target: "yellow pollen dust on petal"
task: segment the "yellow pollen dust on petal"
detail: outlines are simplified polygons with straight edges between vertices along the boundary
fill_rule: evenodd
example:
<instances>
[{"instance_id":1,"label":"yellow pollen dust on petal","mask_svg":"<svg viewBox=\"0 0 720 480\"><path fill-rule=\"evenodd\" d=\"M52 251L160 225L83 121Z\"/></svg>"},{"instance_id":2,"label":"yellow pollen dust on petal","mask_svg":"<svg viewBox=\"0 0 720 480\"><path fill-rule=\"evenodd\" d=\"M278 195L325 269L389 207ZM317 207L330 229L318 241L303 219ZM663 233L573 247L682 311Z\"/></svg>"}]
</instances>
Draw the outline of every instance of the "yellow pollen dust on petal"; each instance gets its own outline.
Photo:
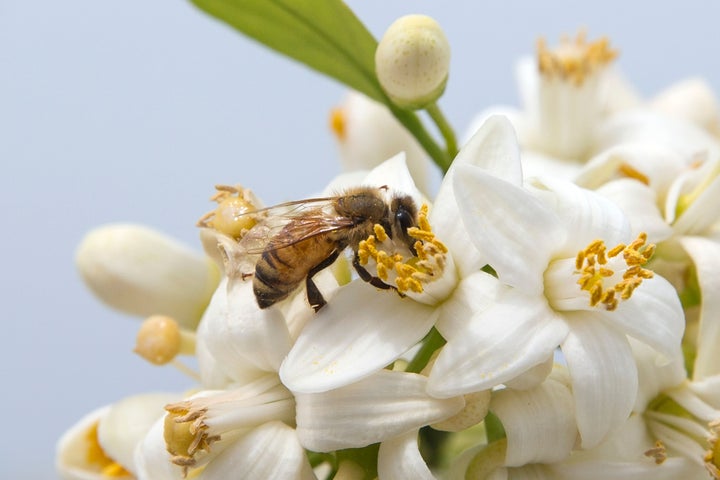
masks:
<instances>
[{"instance_id":1,"label":"yellow pollen dust on petal","mask_svg":"<svg viewBox=\"0 0 720 480\"><path fill-rule=\"evenodd\" d=\"M389 238L383 227L377 223L374 227L374 234L359 243L358 256L361 265L365 265L371 260L375 261L378 277L385 282L390 278L390 273L394 271L396 288L401 293L410 292L421 293L425 290L423 286L441 276L445 266L445 257L448 251L446 246L435 236L427 219L428 211L427 205L423 205L418 214L418 226L409 228L408 235L416 240L414 247L416 256L412 256L407 259L402 255L398 253L391 254L378 248L378 242L383 242Z\"/></svg>"},{"instance_id":2,"label":"yellow pollen dust on petal","mask_svg":"<svg viewBox=\"0 0 720 480\"><path fill-rule=\"evenodd\" d=\"M171 460L174 464L183 467L183 473L187 476L188 469L195 466L197 462L196 456L201 452L208 452L212 443L220 439L220 435L210 435L204 421L206 409L194 409L191 402L186 401L168 405L164 408L168 411L164 421L164 438L167 450L171 455Z\"/></svg>"},{"instance_id":3,"label":"yellow pollen dust on petal","mask_svg":"<svg viewBox=\"0 0 720 480\"><path fill-rule=\"evenodd\" d=\"M544 39L540 38L537 43L537 57L538 67L541 74L549 78L558 78L579 87L584 83L587 78L613 61L619 53L610 47L609 39L603 37L593 42L587 42L584 32L579 32L575 39L562 38L558 46L553 49L548 48Z\"/></svg>"},{"instance_id":4,"label":"yellow pollen dust on petal","mask_svg":"<svg viewBox=\"0 0 720 480\"><path fill-rule=\"evenodd\" d=\"M214 209L202 216L197 222L197 226L210 228L238 240L242 238L257 222L256 218L250 214L257 209L252 201L252 196L250 191L240 186L215 185L217 192L210 198L219 205Z\"/></svg>"},{"instance_id":5,"label":"yellow pollen dust on petal","mask_svg":"<svg viewBox=\"0 0 720 480\"><path fill-rule=\"evenodd\" d=\"M629 178L634 179L646 185L650 184L649 178L644 174L630 165L623 162L618 166L618 172L624 176Z\"/></svg>"},{"instance_id":6,"label":"yellow pollen dust on petal","mask_svg":"<svg viewBox=\"0 0 720 480\"><path fill-rule=\"evenodd\" d=\"M339 141L345 140L347 133L346 117L343 107L336 107L331 110L329 119L329 123L331 130L335 135Z\"/></svg>"},{"instance_id":7,"label":"yellow pollen dust on petal","mask_svg":"<svg viewBox=\"0 0 720 480\"><path fill-rule=\"evenodd\" d=\"M85 455L87 463L96 467L100 470L101 475L110 478L130 478L132 475L123 467L108 456L106 454L99 442L98 433L99 422L95 422L88 430L85 435L85 439L87 443Z\"/></svg>"},{"instance_id":8,"label":"yellow pollen dust on petal","mask_svg":"<svg viewBox=\"0 0 720 480\"><path fill-rule=\"evenodd\" d=\"M710 436L708 442L709 448L706 452L704 459L706 469L713 479L717 480L720 479L720 419L709 422Z\"/></svg>"},{"instance_id":9,"label":"yellow pollen dust on petal","mask_svg":"<svg viewBox=\"0 0 720 480\"><path fill-rule=\"evenodd\" d=\"M647 235L643 232L629 245L619 244L608 251L603 240L595 240L577 254L575 264L576 272L580 277L577 282L581 289L589 293L591 306L602 306L607 310L611 311L616 309L620 301L629 299L636 288L640 286L643 280L652 278L655 273L642 267L651 257L655 250L655 244L646 245ZM613 265L624 267L622 271L621 280L613 285L606 285L606 280L616 274L616 270L609 267L609 259L615 259ZM622 264L619 256L622 252Z\"/></svg>"}]
</instances>

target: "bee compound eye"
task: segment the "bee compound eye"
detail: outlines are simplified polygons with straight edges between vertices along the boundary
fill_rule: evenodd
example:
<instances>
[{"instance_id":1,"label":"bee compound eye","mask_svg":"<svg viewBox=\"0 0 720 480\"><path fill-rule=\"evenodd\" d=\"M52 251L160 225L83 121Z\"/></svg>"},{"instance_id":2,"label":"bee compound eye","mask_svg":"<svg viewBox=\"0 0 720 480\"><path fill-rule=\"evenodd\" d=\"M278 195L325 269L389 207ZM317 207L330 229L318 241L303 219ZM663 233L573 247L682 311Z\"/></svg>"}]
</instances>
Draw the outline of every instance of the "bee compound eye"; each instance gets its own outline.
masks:
<instances>
[{"instance_id":1,"label":"bee compound eye","mask_svg":"<svg viewBox=\"0 0 720 480\"><path fill-rule=\"evenodd\" d=\"M407 234L407 230L413 226L415 222L412 214L404 208L399 208L395 215L396 222L400 225L402 230L403 234Z\"/></svg>"}]
</instances>

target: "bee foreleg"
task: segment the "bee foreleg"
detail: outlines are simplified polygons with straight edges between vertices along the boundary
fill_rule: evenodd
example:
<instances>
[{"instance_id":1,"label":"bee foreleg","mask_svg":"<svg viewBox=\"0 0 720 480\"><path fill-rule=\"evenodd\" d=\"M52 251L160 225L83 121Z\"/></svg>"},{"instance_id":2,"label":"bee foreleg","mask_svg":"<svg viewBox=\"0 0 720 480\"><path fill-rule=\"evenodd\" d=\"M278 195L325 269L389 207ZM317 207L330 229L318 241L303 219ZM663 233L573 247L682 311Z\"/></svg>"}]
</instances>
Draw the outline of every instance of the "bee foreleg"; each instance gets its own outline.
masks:
<instances>
[{"instance_id":1,"label":"bee foreleg","mask_svg":"<svg viewBox=\"0 0 720 480\"><path fill-rule=\"evenodd\" d=\"M316 312L327 303L323 296L312 279L314 275L331 265L338 257L341 250L335 250L325 259L310 270L306 278L306 295L309 303Z\"/></svg>"},{"instance_id":2,"label":"bee foreleg","mask_svg":"<svg viewBox=\"0 0 720 480\"><path fill-rule=\"evenodd\" d=\"M404 297L405 295L399 291L397 289L395 286L385 283L380 277L374 276L364 267L360 263L358 254L356 253L354 256L352 264L355 269L362 280L369 283L377 288L384 289L393 289L397 292L399 296Z\"/></svg>"}]
</instances>

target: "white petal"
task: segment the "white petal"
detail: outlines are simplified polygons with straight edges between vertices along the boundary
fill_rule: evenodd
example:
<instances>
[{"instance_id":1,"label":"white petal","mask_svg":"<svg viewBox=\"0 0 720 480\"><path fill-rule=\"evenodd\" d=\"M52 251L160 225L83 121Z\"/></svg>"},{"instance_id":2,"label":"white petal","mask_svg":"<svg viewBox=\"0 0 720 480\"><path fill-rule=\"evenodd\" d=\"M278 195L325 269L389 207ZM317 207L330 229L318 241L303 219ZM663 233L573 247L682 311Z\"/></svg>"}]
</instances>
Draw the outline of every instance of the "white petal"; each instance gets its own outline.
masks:
<instances>
[{"instance_id":1,"label":"white petal","mask_svg":"<svg viewBox=\"0 0 720 480\"><path fill-rule=\"evenodd\" d=\"M708 232L713 225L717 223L720 216L720 211L717 207L720 202L720 176L717 176L674 222L673 227L677 233L689 235L702 235Z\"/></svg>"},{"instance_id":2,"label":"white petal","mask_svg":"<svg viewBox=\"0 0 720 480\"><path fill-rule=\"evenodd\" d=\"M418 447L417 439L418 431L411 431L395 438L384 441L380 446L378 456L378 476L379 480L434 480L435 478L430 471L420 453Z\"/></svg>"},{"instance_id":3,"label":"white petal","mask_svg":"<svg viewBox=\"0 0 720 480\"><path fill-rule=\"evenodd\" d=\"M425 152L417 141L391 113L387 107L355 91L350 91L340 108L344 123L344 135L338 135L340 159L346 171L370 169L401 152L405 152L409 169L415 181L423 190L427 191L430 163Z\"/></svg>"},{"instance_id":4,"label":"white petal","mask_svg":"<svg viewBox=\"0 0 720 480\"><path fill-rule=\"evenodd\" d=\"M563 460L570 454L577 437L572 393L567 386L549 377L544 383L534 389L522 391L507 389L496 392L489 409L498 416L506 433L508 443L505 466L521 466L528 463L548 463Z\"/></svg>"},{"instance_id":5,"label":"white petal","mask_svg":"<svg viewBox=\"0 0 720 480\"><path fill-rule=\"evenodd\" d=\"M679 119L643 110L633 110L619 113L602 123L595 136L595 151L599 152L615 145L631 142L653 143L657 145L667 147L688 158L702 151L718 152L718 142L708 133L696 126Z\"/></svg>"},{"instance_id":6,"label":"white petal","mask_svg":"<svg viewBox=\"0 0 720 480\"><path fill-rule=\"evenodd\" d=\"M686 378L683 355L679 344L674 355L670 358L670 362L662 365L658 365L658 352L648 345L630 337L629 341L637 364L639 384L638 394L634 410L638 412L644 412L648 404L662 392L683 382Z\"/></svg>"},{"instance_id":7,"label":"white petal","mask_svg":"<svg viewBox=\"0 0 720 480\"><path fill-rule=\"evenodd\" d=\"M658 274L652 278L643 280L642 284L636 288L628 300L620 301L616 310L608 312L601 312L604 319L621 331L653 347L668 360L676 353L682 337L684 328L684 314L677 293L670 283Z\"/></svg>"},{"instance_id":8,"label":"white petal","mask_svg":"<svg viewBox=\"0 0 720 480\"><path fill-rule=\"evenodd\" d=\"M507 288L491 275L480 271L472 274L461 280L449 299L442 304L436 327L445 339L450 339L462 335L467 323L471 320L473 315L485 310L492 306L499 292Z\"/></svg>"},{"instance_id":9,"label":"white petal","mask_svg":"<svg viewBox=\"0 0 720 480\"><path fill-rule=\"evenodd\" d=\"M689 388L699 397L707 403L715 408L720 409L720 375L716 375L711 377L707 377L702 380L689 383Z\"/></svg>"},{"instance_id":10,"label":"white petal","mask_svg":"<svg viewBox=\"0 0 720 480\"><path fill-rule=\"evenodd\" d=\"M255 479L259 480L274 479L315 479L304 450L300 444L294 430L281 422L276 421L266 423L255 429L239 440L230 445L206 466L199 478L203 480L222 480L232 478Z\"/></svg>"},{"instance_id":11,"label":"white petal","mask_svg":"<svg viewBox=\"0 0 720 480\"><path fill-rule=\"evenodd\" d=\"M632 229L632 237L636 237L641 232L645 232L652 241L657 243L669 237L672 233L672 229L665 221L660 211L654 190L647 186L637 181L629 179L618 179L610 182L597 189L597 193L615 202L629 219Z\"/></svg>"},{"instance_id":12,"label":"white petal","mask_svg":"<svg viewBox=\"0 0 720 480\"><path fill-rule=\"evenodd\" d=\"M401 152L385 161L370 171L363 181L363 185L378 187L387 186L396 192L401 192L411 196L418 204L422 203L423 196L417 188L407 166L405 158L405 153Z\"/></svg>"},{"instance_id":13,"label":"white petal","mask_svg":"<svg viewBox=\"0 0 720 480\"><path fill-rule=\"evenodd\" d=\"M531 368L546 361L567 335L568 329L564 321L548 308L543 299L523 297L518 292L508 292L492 307L472 317L463 331L459 331L457 336L450 338L439 354L429 376L428 392L437 397L448 397L487 389L516 377Z\"/></svg>"},{"instance_id":14,"label":"white petal","mask_svg":"<svg viewBox=\"0 0 720 480\"><path fill-rule=\"evenodd\" d=\"M712 89L704 79L697 77L683 80L672 85L661 92L653 99L650 105L652 108L669 115L684 119L706 129L716 131L720 125L718 101Z\"/></svg>"},{"instance_id":15,"label":"white petal","mask_svg":"<svg viewBox=\"0 0 720 480\"><path fill-rule=\"evenodd\" d=\"M338 290L335 296L304 328L280 369L280 375L283 382L291 391L307 393L319 392L349 384L387 366L425 336L429 332L437 317L438 310L418 303L408 298L401 298L392 291L380 291L360 280L356 280Z\"/></svg>"},{"instance_id":16,"label":"white petal","mask_svg":"<svg viewBox=\"0 0 720 480\"><path fill-rule=\"evenodd\" d=\"M296 395L297 420L297 433L304 447L314 451L328 451L346 448L355 448L390 439L454 415L464 407L463 397L437 399L429 396L426 392L427 378L418 374L382 370L367 378L347 386L321 393Z\"/></svg>"},{"instance_id":17,"label":"white petal","mask_svg":"<svg viewBox=\"0 0 720 480\"><path fill-rule=\"evenodd\" d=\"M637 371L629 344L625 336L606 326L589 312L573 314L567 314L571 326L571 330L561 347L566 359L572 382L578 426L582 440L582 448L591 448L601 442L605 436L625 421L632 409L636 397L638 385Z\"/></svg>"},{"instance_id":18,"label":"white petal","mask_svg":"<svg viewBox=\"0 0 720 480\"><path fill-rule=\"evenodd\" d=\"M659 466L647 458L632 462L605 460L594 460L579 462L569 462L551 466L554 478L560 480L573 480L577 479L592 480L622 479L627 480L669 480L688 479L701 480L703 476L698 476L702 471L685 458L674 457L666 460Z\"/></svg>"},{"instance_id":19,"label":"white petal","mask_svg":"<svg viewBox=\"0 0 720 480\"><path fill-rule=\"evenodd\" d=\"M243 381L256 375L255 372L272 372L278 370L283 359L290 348L290 338L287 326L283 317L279 310L275 308L261 309L257 306L251 282L239 279L229 280L225 277L211 301L198 332L198 344L203 344L227 375L238 381ZM201 363L201 370L207 371L208 367Z\"/></svg>"},{"instance_id":20,"label":"white petal","mask_svg":"<svg viewBox=\"0 0 720 480\"><path fill-rule=\"evenodd\" d=\"M472 243L469 239L468 234L463 226L454 192L454 179L458 165L473 165L481 168L489 174L517 185L523 183L519 157L519 149L512 126L504 117L496 116L487 119L466 145L460 151L442 182L429 218L431 225L438 236L458 259L457 263L462 277L482 267L485 262L481 253L467 247Z\"/></svg>"},{"instance_id":21,"label":"white petal","mask_svg":"<svg viewBox=\"0 0 720 480\"><path fill-rule=\"evenodd\" d=\"M112 405L110 409L100 422L98 428L98 440L108 456L125 467L125 469L133 473L137 472L134 462L134 454L136 446L140 443L155 422L166 413L164 409L165 405L181 399L179 394L145 394L128 397Z\"/></svg>"},{"instance_id":22,"label":"white petal","mask_svg":"<svg viewBox=\"0 0 720 480\"><path fill-rule=\"evenodd\" d=\"M92 446L88 435L97 425L101 418L105 417L111 406L106 406L97 409L87 414L62 435L57 444L55 464L58 475L64 480L100 480L104 478L99 471L101 467L91 464L88 460L88 451Z\"/></svg>"},{"instance_id":23,"label":"white petal","mask_svg":"<svg viewBox=\"0 0 720 480\"><path fill-rule=\"evenodd\" d=\"M139 480L184 480L183 468L172 463L171 456L167 450L164 438L164 418L160 418L153 425L143 440L137 447L135 451L135 463L138 470L137 476Z\"/></svg>"},{"instance_id":24,"label":"white petal","mask_svg":"<svg viewBox=\"0 0 720 480\"><path fill-rule=\"evenodd\" d=\"M551 207L565 229L569 233L564 248L557 248L555 255L562 258L575 258L578 251L597 239L602 239L611 247L621 242L630 240L630 224L620 208L609 200L592 191L585 189L566 181L549 177L540 177L532 181L534 193Z\"/></svg>"},{"instance_id":25,"label":"white petal","mask_svg":"<svg viewBox=\"0 0 720 480\"><path fill-rule=\"evenodd\" d=\"M542 273L546 268L552 252L565 242L565 234L557 216L521 187L516 186L487 174L477 167L458 165L454 183L455 192L463 221L473 243L484 255L504 283L521 288L529 293L542 291Z\"/></svg>"},{"instance_id":26,"label":"white petal","mask_svg":"<svg viewBox=\"0 0 720 480\"><path fill-rule=\"evenodd\" d=\"M76 264L86 284L102 301L112 307L133 315L148 316L155 314L169 315L186 328L194 329L220 279L219 271L214 262L207 257L158 232L142 226L129 224L114 224L95 229L85 236L76 253Z\"/></svg>"}]
</instances>

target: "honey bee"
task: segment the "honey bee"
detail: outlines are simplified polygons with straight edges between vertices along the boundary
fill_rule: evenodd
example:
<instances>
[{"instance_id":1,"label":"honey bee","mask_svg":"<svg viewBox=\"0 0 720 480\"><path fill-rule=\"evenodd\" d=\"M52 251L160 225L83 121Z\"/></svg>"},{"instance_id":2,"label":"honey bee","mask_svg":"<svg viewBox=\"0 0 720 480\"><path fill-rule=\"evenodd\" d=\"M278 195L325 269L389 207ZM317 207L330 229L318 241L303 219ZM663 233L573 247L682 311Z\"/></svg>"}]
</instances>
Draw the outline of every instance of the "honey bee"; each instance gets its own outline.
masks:
<instances>
[{"instance_id":1,"label":"honey bee","mask_svg":"<svg viewBox=\"0 0 720 480\"><path fill-rule=\"evenodd\" d=\"M393 241L405 246L415 256L414 239L408 235L408 229L417 226L418 209L413 199L406 195L388 195L388 186L378 187L359 187L347 190L336 196L288 202L242 215L254 215L261 223L247 234L248 239L240 240L251 245L263 236L262 246L248 248L248 253L260 254L254 269L253 289L259 307L265 309L286 298L305 281L308 302L316 312L325 305L326 301L313 281L313 276L333 263L346 248L352 248L354 254L352 264L361 279L378 288L387 289L395 288L373 275L360 264L358 253L359 243L373 234L375 224L381 225Z\"/></svg>"}]
</instances>

